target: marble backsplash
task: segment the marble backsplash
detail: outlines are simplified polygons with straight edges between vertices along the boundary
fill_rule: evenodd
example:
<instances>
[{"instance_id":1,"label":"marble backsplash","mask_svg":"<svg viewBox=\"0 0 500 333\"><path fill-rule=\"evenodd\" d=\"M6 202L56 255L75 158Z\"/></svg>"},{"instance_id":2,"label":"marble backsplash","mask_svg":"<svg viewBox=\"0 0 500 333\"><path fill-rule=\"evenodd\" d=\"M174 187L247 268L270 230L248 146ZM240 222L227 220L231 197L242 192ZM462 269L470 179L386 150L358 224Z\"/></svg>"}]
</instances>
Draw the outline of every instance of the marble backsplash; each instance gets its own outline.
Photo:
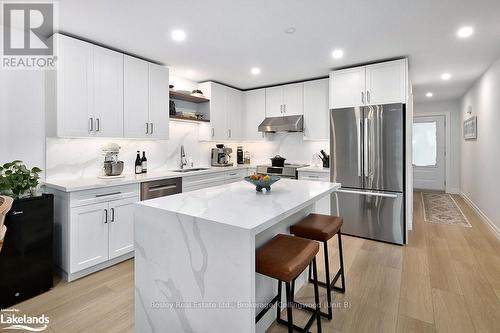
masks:
<instances>
[{"instance_id":1,"label":"marble backsplash","mask_svg":"<svg viewBox=\"0 0 500 333\"><path fill-rule=\"evenodd\" d=\"M137 150L146 152L148 160L148 170L153 172L158 171L164 171L178 168L180 157L180 146L184 145L187 157L192 160L195 166L206 166L210 164L210 149L215 146L215 142L198 142L198 124L179 122L170 122L170 140L154 140L99 138L70 139L54 138L46 138L46 179L51 181L58 180L96 177L102 173L102 162L104 158L101 152L101 145L110 142L114 142L121 146L120 157L125 163L124 173L131 175L134 171L134 163ZM304 141L301 133L284 133L282 134L268 134L265 141L253 142L222 142L233 149L232 161L236 163L236 147L241 144L245 151L251 152L251 164L270 164L269 158L277 154L287 158L286 162L311 164L313 154L322 149L328 152L330 144L326 141Z\"/></svg>"}]
</instances>

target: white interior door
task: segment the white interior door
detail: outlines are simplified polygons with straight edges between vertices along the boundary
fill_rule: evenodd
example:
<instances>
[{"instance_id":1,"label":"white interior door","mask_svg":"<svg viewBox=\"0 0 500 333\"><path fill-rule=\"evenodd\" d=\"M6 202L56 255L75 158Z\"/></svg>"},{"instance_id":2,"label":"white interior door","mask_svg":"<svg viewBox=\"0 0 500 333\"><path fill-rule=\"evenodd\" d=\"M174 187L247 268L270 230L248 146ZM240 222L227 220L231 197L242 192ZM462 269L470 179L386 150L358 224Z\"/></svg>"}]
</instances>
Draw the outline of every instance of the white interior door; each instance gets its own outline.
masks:
<instances>
[{"instance_id":1,"label":"white interior door","mask_svg":"<svg viewBox=\"0 0 500 333\"><path fill-rule=\"evenodd\" d=\"M445 161L445 116L429 116L427 117L415 117L413 125L413 154L414 188L416 189L444 191L446 186L445 181L445 174L446 170Z\"/></svg>"}]
</instances>

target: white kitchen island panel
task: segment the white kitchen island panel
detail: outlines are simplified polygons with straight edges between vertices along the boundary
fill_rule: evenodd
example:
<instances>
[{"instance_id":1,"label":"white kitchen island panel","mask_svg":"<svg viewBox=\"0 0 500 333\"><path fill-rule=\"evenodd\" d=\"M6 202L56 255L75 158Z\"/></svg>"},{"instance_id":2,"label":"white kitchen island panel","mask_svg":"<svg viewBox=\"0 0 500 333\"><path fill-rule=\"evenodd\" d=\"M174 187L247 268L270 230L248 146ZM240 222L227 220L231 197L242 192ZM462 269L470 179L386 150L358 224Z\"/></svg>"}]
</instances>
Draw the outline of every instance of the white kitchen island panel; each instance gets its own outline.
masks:
<instances>
[{"instance_id":1,"label":"white kitchen island panel","mask_svg":"<svg viewBox=\"0 0 500 333\"><path fill-rule=\"evenodd\" d=\"M288 233L288 228L310 212L315 201L339 188L340 184L294 180L282 180L273 185L271 192L256 193L250 184L241 182L136 203L134 215L135 223L135 331L140 332L264 332L275 318L275 310L270 312L255 326L256 302L267 303L276 293L277 281L255 273L255 249L278 233ZM306 280L303 275L297 283L297 291Z\"/></svg>"}]
</instances>

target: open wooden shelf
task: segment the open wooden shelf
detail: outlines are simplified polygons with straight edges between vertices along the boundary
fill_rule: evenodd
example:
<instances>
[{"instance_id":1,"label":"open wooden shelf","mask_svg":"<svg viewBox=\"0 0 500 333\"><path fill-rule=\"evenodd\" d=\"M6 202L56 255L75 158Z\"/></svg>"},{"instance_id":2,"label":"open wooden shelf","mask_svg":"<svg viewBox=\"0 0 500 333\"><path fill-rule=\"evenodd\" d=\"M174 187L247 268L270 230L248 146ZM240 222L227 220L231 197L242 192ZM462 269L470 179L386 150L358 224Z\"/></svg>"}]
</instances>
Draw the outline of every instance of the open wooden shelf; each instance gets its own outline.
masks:
<instances>
[{"instance_id":1,"label":"open wooden shelf","mask_svg":"<svg viewBox=\"0 0 500 333\"><path fill-rule=\"evenodd\" d=\"M209 99L203 98L198 97L189 95L184 93L174 92L176 91L171 91L169 92L171 100L172 99L176 99L194 103L202 103L209 102Z\"/></svg>"},{"instance_id":2,"label":"open wooden shelf","mask_svg":"<svg viewBox=\"0 0 500 333\"><path fill-rule=\"evenodd\" d=\"M210 120L204 119L197 119L188 117L184 117L180 115L170 115L170 119L173 120L181 121L194 122L210 122Z\"/></svg>"}]
</instances>

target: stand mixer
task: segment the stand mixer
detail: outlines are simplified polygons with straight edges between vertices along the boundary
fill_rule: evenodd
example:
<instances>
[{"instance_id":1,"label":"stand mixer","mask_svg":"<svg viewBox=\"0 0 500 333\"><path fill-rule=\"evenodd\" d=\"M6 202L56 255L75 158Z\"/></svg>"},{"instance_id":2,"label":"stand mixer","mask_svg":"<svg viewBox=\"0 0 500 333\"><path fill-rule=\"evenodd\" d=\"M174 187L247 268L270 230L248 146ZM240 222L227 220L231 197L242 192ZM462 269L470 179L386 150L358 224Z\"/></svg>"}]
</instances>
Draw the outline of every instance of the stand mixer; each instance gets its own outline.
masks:
<instances>
[{"instance_id":1,"label":"stand mixer","mask_svg":"<svg viewBox=\"0 0 500 333\"><path fill-rule=\"evenodd\" d=\"M118 155L121 147L115 143L107 143L101 147L102 154L105 156L104 159L103 170L106 177L115 177L120 176L123 171L124 167L124 162L119 160L118 159Z\"/></svg>"}]
</instances>

